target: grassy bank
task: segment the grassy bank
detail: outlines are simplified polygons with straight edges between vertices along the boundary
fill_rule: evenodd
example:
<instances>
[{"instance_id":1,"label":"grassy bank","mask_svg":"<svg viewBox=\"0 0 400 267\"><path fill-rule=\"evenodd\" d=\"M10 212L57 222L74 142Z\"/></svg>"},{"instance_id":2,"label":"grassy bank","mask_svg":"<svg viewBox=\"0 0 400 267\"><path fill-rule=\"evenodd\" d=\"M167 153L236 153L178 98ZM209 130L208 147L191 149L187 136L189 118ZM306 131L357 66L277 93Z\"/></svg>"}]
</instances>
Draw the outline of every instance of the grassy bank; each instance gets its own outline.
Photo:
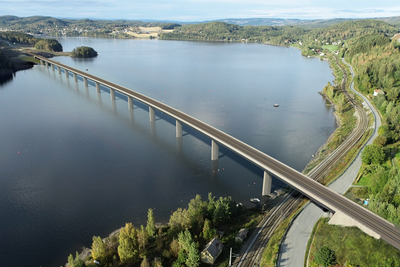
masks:
<instances>
[{"instance_id":1,"label":"grassy bank","mask_svg":"<svg viewBox=\"0 0 400 267\"><path fill-rule=\"evenodd\" d=\"M315 256L318 250L324 246L328 246L334 251L336 258L336 263L340 266L361 266L365 267L372 266L400 266L400 251L390 245L381 239L376 239L365 234L362 231L355 227L344 227L328 224L329 218L323 218L319 220L315 233L310 249L309 262L309 267L315 267L319 266L315 261Z\"/></svg>"}]
</instances>

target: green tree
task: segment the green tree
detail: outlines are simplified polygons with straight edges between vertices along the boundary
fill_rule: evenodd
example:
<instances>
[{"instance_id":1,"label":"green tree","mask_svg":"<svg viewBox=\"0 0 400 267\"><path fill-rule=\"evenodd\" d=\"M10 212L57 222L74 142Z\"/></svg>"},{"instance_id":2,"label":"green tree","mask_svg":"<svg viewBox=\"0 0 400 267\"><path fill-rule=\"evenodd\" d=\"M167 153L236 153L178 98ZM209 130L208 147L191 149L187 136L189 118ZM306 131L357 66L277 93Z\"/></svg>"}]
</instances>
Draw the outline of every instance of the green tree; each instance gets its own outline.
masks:
<instances>
[{"instance_id":1,"label":"green tree","mask_svg":"<svg viewBox=\"0 0 400 267\"><path fill-rule=\"evenodd\" d=\"M331 265L335 262L336 259L334 251L328 246L324 246L316 252L315 258L314 258L316 263L325 266L323 267L327 267Z\"/></svg>"},{"instance_id":2,"label":"green tree","mask_svg":"<svg viewBox=\"0 0 400 267\"><path fill-rule=\"evenodd\" d=\"M180 250L179 243L177 239L173 239L173 240L170 245L170 251L172 256L176 258L178 257L178 254Z\"/></svg>"},{"instance_id":3,"label":"green tree","mask_svg":"<svg viewBox=\"0 0 400 267\"><path fill-rule=\"evenodd\" d=\"M98 54L93 48L85 46L81 46L81 47L74 48L72 51L72 57L85 58L89 58L96 57Z\"/></svg>"},{"instance_id":4,"label":"green tree","mask_svg":"<svg viewBox=\"0 0 400 267\"><path fill-rule=\"evenodd\" d=\"M203 232L202 230L203 236L203 238L207 240L212 239L216 234L216 230L211 228L211 221L207 219L206 219L204 223Z\"/></svg>"},{"instance_id":5,"label":"green tree","mask_svg":"<svg viewBox=\"0 0 400 267\"><path fill-rule=\"evenodd\" d=\"M382 147L386 144L387 140L386 137L380 135L378 136L374 139L373 144L377 146Z\"/></svg>"},{"instance_id":6,"label":"green tree","mask_svg":"<svg viewBox=\"0 0 400 267\"><path fill-rule=\"evenodd\" d=\"M93 241L91 251L92 258L95 260L102 261L106 256L106 244L102 241L101 237L97 236L93 236Z\"/></svg>"},{"instance_id":7,"label":"green tree","mask_svg":"<svg viewBox=\"0 0 400 267\"><path fill-rule=\"evenodd\" d=\"M160 258L155 258L153 264L154 267L163 267L162 262Z\"/></svg>"},{"instance_id":8,"label":"green tree","mask_svg":"<svg viewBox=\"0 0 400 267\"><path fill-rule=\"evenodd\" d=\"M143 225L140 226L142 227L138 230L137 234L139 246L139 250L143 252L146 247L148 243L148 239L149 237L147 232Z\"/></svg>"},{"instance_id":9,"label":"green tree","mask_svg":"<svg viewBox=\"0 0 400 267\"><path fill-rule=\"evenodd\" d=\"M145 255L140 266L141 267L150 267L150 264L146 256Z\"/></svg>"},{"instance_id":10,"label":"green tree","mask_svg":"<svg viewBox=\"0 0 400 267\"><path fill-rule=\"evenodd\" d=\"M191 243L189 249L187 257L186 264L189 267L198 267L200 264L200 259L199 252L197 248L195 242Z\"/></svg>"},{"instance_id":11,"label":"green tree","mask_svg":"<svg viewBox=\"0 0 400 267\"><path fill-rule=\"evenodd\" d=\"M153 211L154 210L150 208L148 211L148 217L146 229L150 237L153 237L155 233L155 221Z\"/></svg>"},{"instance_id":12,"label":"green tree","mask_svg":"<svg viewBox=\"0 0 400 267\"><path fill-rule=\"evenodd\" d=\"M384 162L385 158L385 154L383 148L380 147L375 145L367 145L364 149L361 156L363 164L380 164Z\"/></svg>"},{"instance_id":13,"label":"green tree","mask_svg":"<svg viewBox=\"0 0 400 267\"><path fill-rule=\"evenodd\" d=\"M138 249L138 247L137 232L132 223L126 223L125 227L120 229L119 238L118 255L119 255L121 262L121 263L125 264L127 263L131 264L137 262L139 254Z\"/></svg>"},{"instance_id":14,"label":"green tree","mask_svg":"<svg viewBox=\"0 0 400 267\"><path fill-rule=\"evenodd\" d=\"M79 254L80 253L76 252L75 260L72 254L69 255L68 260L68 267L85 267L85 265L84 261L80 259Z\"/></svg>"}]
</instances>

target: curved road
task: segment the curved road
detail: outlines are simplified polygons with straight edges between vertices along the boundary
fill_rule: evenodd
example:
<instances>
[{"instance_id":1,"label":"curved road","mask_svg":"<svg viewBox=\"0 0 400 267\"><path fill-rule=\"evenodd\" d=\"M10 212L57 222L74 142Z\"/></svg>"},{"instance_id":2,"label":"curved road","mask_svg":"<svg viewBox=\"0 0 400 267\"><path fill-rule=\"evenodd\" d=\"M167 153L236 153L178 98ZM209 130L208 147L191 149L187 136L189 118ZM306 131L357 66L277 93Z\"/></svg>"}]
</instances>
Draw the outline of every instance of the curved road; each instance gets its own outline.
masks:
<instances>
[{"instance_id":1,"label":"curved road","mask_svg":"<svg viewBox=\"0 0 400 267\"><path fill-rule=\"evenodd\" d=\"M44 61L72 72L120 92L161 111L167 114L181 122L199 131L218 143L230 149L234 152L265 170L276 176L322 206L334 212L341 212L354 219L379 234L385 240L400 250L400 230L393 225L373 213L340 195L328 188L311 179L303 174L282 163L262 152L231 136L174 108L124 87L118 85L52 60L40 56L34 55L35 57Z\"/></svg>"}]
</instances>

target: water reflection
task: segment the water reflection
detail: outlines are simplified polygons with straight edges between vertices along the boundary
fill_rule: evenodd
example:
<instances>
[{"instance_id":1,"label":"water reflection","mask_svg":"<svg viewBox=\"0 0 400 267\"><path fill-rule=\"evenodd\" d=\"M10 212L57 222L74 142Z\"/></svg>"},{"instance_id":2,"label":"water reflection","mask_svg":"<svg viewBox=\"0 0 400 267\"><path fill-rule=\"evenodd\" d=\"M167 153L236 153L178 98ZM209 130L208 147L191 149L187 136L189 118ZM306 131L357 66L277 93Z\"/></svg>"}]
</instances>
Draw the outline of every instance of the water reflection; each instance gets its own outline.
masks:
<instances>
[{"instance_id":1,"label":"water reflection","mask_svg":"<svg viewBox=\"0 0 400 267\"><path fill-rule=\"evenodd\" d=\"M0 77L0 86L2 87L12 81L15 76L15 73L10 73L12 74L8 74L1 76Z\"/></svg>"}]
</instances>

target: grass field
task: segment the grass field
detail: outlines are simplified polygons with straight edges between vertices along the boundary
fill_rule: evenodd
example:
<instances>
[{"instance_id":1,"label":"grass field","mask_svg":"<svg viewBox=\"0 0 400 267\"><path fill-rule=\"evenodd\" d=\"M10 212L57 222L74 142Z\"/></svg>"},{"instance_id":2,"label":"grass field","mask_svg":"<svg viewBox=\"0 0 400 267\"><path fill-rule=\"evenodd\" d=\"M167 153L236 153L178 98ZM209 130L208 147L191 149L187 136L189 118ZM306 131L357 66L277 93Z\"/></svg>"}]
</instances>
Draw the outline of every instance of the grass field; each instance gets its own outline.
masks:
<instances>
[{"instance_id":1,"label":"grass field","mask_svg":"<svg viewBox=\"0 0 400 267\"><path fill-rule=\"evenodd\" d=\"M327 49L332 52L333 51L338 50L338 46L336 45L326 45L321 47L324 49Z\"/></svg>"},{"instance_id":2,"label":"grass field","mask_svg":"<svg viewBox=\"0 0 400 267\"><path fill-rule=\"evenodd\" d=\"M380 239L379 240L369 236L357 228L355 227L343 227L328 224L328 218L324 218L319 221L320 224L316 232L314 241L310 250L310 262L309 266L319 266L313 261L316 251L323 246L327 245L335 252L337 265L338 264L345 266L344 264L355 266L399 266L400 262L400 251L390 245L384 241ZM397 262L394 264L387 264L389 263Z\"/></svg>"},{"instance_id":3,"label":"grass field","mask_svg":"<svg viewBox=\"0 0 400 267\"><path fill-rule=\"evenodd\" d=\"M174 31L172 30L162 30L161 27L139 27L141 33L133 32L128 32L128 34L133 36L137 38L143 38L158 37L159 33L166 33Z\"/></svg>"}]
</instances>

